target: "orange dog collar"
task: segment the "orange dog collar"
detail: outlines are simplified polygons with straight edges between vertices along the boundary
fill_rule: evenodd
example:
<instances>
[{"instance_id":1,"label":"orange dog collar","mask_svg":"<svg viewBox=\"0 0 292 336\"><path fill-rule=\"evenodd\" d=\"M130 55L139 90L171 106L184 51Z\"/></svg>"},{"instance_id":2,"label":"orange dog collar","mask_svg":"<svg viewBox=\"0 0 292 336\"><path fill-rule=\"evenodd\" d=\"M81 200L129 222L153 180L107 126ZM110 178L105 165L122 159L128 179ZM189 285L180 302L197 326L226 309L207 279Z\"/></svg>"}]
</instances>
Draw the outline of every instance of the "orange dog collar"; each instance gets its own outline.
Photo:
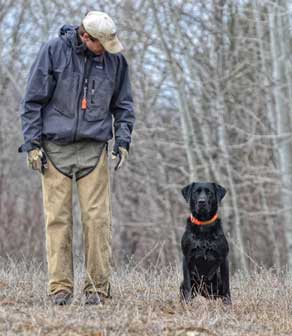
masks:
<instances>
[{"instance_id":1,"label":"orange dog collar","mask_svg":"<svg viewBox=\"0 0 292 336\"><path fill-rule=\"evenodd\" d=\"M218 214L216 213L210 220L206 221L201 221L191 215L190 218L191 222L196 225L205 225L210 224L214 222L218 219Z\"/></svg>"}]
</instances>

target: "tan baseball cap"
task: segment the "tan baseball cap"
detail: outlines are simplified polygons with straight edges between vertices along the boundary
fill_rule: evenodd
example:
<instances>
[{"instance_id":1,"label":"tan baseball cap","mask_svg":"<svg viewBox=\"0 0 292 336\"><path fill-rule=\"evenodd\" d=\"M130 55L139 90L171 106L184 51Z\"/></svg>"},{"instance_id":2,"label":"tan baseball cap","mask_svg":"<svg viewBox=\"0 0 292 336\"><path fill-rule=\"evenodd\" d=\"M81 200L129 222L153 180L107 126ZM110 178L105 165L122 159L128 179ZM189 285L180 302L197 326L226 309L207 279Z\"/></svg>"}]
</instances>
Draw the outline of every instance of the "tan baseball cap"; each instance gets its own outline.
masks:
<instances>
[{"instance_id":1,"label":"tan baseball cap","mask_svg":"<svg viewBox=\"0 0 292 336\"><path fill-rule=\"evenodd\" d=\"M106 13L98 11L90 11L85 17L82 22L85 30L94 38L98 39L105 49L107 51L111 53L117 53L123 50L123 47L117 36L116 27L113 21Z\"/></svg>"}]
</instances>

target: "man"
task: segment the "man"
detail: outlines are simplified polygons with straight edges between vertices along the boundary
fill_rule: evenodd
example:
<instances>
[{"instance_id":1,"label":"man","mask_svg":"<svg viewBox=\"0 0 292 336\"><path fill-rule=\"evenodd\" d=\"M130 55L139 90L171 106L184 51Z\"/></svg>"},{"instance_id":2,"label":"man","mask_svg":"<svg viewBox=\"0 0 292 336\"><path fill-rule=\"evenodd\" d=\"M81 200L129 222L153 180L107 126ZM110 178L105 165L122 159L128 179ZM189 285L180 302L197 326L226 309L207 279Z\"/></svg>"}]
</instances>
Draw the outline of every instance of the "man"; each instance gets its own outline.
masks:
<instances>
[{"instance_id":1,"label":"man","mask_svg":"<svg viewBox=\"0 0 292 336\"><path fill-rule=\"evenodd\" d=\"M84 288L86 304L99 304L110 296L111 220L109 177L107 158L107 141L112 138L114 129L115 142L113 150L113 158L119 157L116 169L122 166L128 155L134 121L133 105L127 63L121 52L122 46L116 34L116 27L111 18L103 12L91 11L85 17L79 27L63 26L60 31L59 37L51 40L42 46L31 69L23 102L21 117L25 143L19 148L19 152L28 152L28 164L32 169L42 172L42 184L46 229L46 238L49 281L48 292L55 304L62 305L70 303L73 295L72 224L72 182L76 178L81 211L85 251L86 277Z\"/></svg>"}]
</instances>

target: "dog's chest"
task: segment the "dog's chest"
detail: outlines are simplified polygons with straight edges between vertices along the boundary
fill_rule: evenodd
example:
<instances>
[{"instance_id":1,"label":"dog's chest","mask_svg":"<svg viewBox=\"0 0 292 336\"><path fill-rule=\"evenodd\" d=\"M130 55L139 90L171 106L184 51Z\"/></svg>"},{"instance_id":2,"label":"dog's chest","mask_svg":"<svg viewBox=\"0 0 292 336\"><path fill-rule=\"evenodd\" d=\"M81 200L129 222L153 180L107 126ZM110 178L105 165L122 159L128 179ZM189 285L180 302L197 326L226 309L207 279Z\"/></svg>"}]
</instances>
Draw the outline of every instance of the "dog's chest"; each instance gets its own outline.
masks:
<instances>
[{"instance_id":1,"label":"dog's chest","mask_svg":"<svg viewBox=\"0 0 292 336\"><path fill-rule=\"evenodd\" d=\"M191 241L189 247L189 257L193 264L194 264L198 267L200 265L204 265L205 267L209 264L212 265L218 261L226 258L228 251L228 247L227 242L224 235L220 234L202 235L192 234Z\"/></svg>"}]
</instances>

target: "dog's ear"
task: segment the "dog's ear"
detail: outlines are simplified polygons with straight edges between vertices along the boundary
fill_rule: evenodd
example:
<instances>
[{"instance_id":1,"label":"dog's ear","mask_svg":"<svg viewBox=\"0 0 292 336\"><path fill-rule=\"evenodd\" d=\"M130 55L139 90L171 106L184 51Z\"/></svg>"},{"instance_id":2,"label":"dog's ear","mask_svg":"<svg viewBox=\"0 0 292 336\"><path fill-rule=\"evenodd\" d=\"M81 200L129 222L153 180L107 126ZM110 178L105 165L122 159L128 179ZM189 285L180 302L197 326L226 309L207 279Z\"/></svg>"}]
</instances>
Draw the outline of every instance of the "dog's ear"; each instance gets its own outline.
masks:
<instances>
[{"instance_id":1,"label":"dog's ear","mask_svg":"<svg viewBox=\"0 0 292 336\"><path fill-rule=\"evenodd\" d=\"M216 191L217 198L220 202L223 199L227 191L225 188L220 185L216 183L213 183Z\"/></svg>"},{"instance_id":2,"label":"dog's ear","mask_svg":"<svg viewBox=\"0 0 292 336\"><path fill-rule=\"evenodd\" d=\"M196 184L194 183L192 183L188 185L183 188L182 189L181 191L183 196L188 204L188 202L189 202L193 186Z\"/></svg>"}]
</instances>

